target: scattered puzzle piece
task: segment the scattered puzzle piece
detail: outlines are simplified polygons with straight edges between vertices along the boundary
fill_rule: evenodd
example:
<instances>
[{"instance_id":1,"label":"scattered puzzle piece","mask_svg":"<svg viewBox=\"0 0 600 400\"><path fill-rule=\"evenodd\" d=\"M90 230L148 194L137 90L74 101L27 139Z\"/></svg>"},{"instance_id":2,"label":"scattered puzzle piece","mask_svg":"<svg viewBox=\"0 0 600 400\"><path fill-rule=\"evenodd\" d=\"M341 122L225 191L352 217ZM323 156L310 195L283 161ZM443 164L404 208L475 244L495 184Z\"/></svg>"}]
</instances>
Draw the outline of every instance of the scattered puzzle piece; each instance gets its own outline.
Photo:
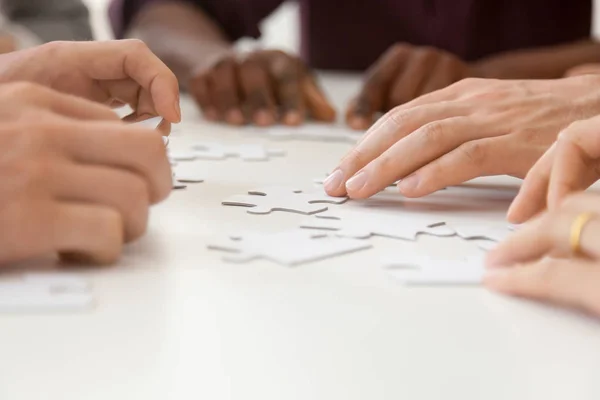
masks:
<instances>
[{"instance_id":1,"label":"scattered puzzle piece","mask_svg":"<svg viewBox=\"0 0 600 400\"><path fill-rule=\"evenodd\" d=\"M436 260L426 257L413 257L400 254L389 257L383 261L383 265L387 272L395 279L406 285L413 286L455 286L480 285L482 281L485 270L483 256L472 257L465 260Z\"/></svg>"},{"instance_id":2,"label":"scattered puzzle piece","mask_svg":"<svg viewBox=\"0 0 600 400\"><path fill-rule=\"evenodd\" d=\"M163 121L164 119L161 117L152 117L154 118L150 118L143 121L135 122L134 125L135 125L142 128L150 129L154 130L158 128Z\"/></svg>"},{"instance_id":3,"label":"scattered puzzle piece","mask_svg":"<svg viewBox=\"0 0 600 400\"><path fill-rule=\"evenodd\" d=\"M307 124L299 127L284 127L278 126L270 128L265 128L255 129L256 133L264 136L266 135L275 140L294 140L313 141L330 142L355 143L363 136L364 132L354 131L346 127L327 124Z\"/></svg>"},{"instance_id":4,"label":"scattered puzzle piece","mask_svg":"<svg viewBox=\"0 0 600 400\"><path fill-rule=\"evenodd\" d=\"M197 159L197 157L195 153L194 152L176 151L169 150L168 155L169 160L172 161L176 162L185 161L193 161Z\"/></svg>"},{"instance_id":5,"label":"scattered puzzle piece","mask_svg":"<svg viewBox=\"0 0 600 400\"><path fill-rule=\"evenodd\" d=\"M486 240L498 243L506 239L512 232L512 227L507 224L499 224L483 221L479 222L452 222L448 223L449 228L455 231L456 235L466 240Z\"/></svg>"},{"instance_id":6,"label":"scattered puzzle piece","mask_svg":"<svg viewBox=\"0 0 600 400\"><path fill-rule=\"evenodd\" d=\"M39 274L27 274L18 280L4 281L0 282L0 312L11 313L52 312L83 311L93 307L94 301L90 286L85 280L74 275L55 273L41 273Z\"/></svg>"},{"instance_id":7,"label":"scattered puzzle piece","mask_svg":"<svg viewBox=\"0 0 600 400\"><path fill-rule=\"evenodd\" d=\"M211 142L200 142L192 146L196 158L207 160L223 160L230 157L238 157L245 161L268 161L271 157L282 156L286 154L284 150L278 149L267 149L263 146L258 144L232 145L227 145Z\"/></svg>"},{"instance_id":8,"label":"scattered puzzle piece","mask_svg":"<svg viewBox=\"0 0 600 400\"><path fill-rule=\"evenodd\" d=\"M316 233L298 229L273 233L250 233L232 236L225 240L218 241L208 245L208 249L229 252L230 254L224 257L224 261L238 263L246 263L258 259L266 259L285 266L295 266L370 248L371 246L368 242L345 238L333 237L320 233Z\"/></svg>"},{"instance_id":9,"label":"scattered puzzle piece","mask_svg":"<svg viewBox=\"0 0 600 400\"><path fill-rule=\"evenodd\" d=\"M228 206L235 206L250 207L247 213L254 214L268 214L274 211L280 211L297 213L310 215L325 211L329 208L326 204L342 204L349 199L346 197L333 197L326 194L322 191L306 193L291 187L281 186L275 186L249 191L247 195L239 195L233 196L223 201L222 204Z\"/></svg>"},{"instance_id":10,"label":"scattered puzzle piece","mask_svg":"<svg viewBox=\"0 0 600 400\"><path fill-rule=\"evenodd\" d=\"M432 216L420 215L389 210L385 212L377 209L361 208L354 209L342 209L321 213L303 222L300 227L308 229L317 229L335 231L337 236L347 237L359 239L365 239L375 236L379 236L397 239L416 240L419 233L427 233L438 236L454 236L455 232L447 227L444 222Z\"/></svg>"}]
</instances>

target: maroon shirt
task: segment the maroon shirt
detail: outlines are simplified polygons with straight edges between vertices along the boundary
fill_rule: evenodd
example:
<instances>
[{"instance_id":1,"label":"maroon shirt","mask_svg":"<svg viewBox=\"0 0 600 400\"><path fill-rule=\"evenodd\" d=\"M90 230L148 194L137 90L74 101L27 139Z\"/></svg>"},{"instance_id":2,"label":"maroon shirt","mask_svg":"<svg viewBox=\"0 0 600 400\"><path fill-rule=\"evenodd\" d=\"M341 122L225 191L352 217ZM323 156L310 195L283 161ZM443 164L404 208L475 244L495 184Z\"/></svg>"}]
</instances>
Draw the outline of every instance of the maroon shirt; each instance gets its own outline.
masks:
<instances>
[{"instance_id":1,"label":"maroon shirt","mask_svg":"<svg viewBox=\"0 0 600 400\"><path fill-rule=\"evenodd\" d=\"M315 68L326 69L365 70L388 48L398 42L432 46L449 51L468 61L476 60L492 54L513 50L556 45L591 37L592 0L297 0L301 3L302 53L308 64ZM219 23L232 40L247 36L256 37L260 35L258 24L285 0L186 0L200 7ZM170 0L113 0L110 10L111 21L117 37L122 37L128 25L141 8L152 2L165 2Z\"/></svg>"}]
</instances>

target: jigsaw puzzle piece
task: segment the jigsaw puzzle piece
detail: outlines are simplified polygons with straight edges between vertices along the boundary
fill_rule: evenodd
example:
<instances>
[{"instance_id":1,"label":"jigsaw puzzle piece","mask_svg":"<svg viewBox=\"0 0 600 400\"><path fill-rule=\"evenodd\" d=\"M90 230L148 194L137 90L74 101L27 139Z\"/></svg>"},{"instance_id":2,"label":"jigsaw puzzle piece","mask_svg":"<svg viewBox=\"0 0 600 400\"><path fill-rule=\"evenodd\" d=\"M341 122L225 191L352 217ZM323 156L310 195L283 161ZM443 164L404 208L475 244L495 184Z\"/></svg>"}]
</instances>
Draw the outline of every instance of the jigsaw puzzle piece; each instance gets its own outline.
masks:
<instances>
[{"instance_id":1,"label":"jigsaw puzzle piece","mask_svg":"<svg viewBox=\"0 0 600 400\"><path fill-rule=\"evenodd\" d=\"M385 269L393 278L409 286L457 286L480 285L484 276L485 270L483 257L478 256L469 258L465 260L454 260L446 261L429 259L425 257L421 258L408 258L400 256L390 258L383 263Z\"/></svg>"},{"instance_id":2,"label":"jigsaw puzzle piece","mask_svg":"<svg viewBox=\"0 0 600 400\"><path fill-rule=\"evenodd\" d=\"M341 204L347 201L347 198L338 198L329 196L323 191L309 193L305 193L292 187L280 186L274 186L249 191L247 195L236 195L224 200L222 204L226 206L234 206L249 207L248 213L253 214L268 214L275 211L279 211L297 213L307 215L311 215L328 210L327 204Z\"/></svg>"},{"instance_id":3,"label":"jigsaw puzzle piece","mask_svg":"<svg viewBox=\"0 0 600 400\"><path fill-rule=\"evenodd\" d=\"M37 273L33 274L25 274L21 280L4 282L0 282L0 312L16 313L27 312L59 312L84 310L93 306L94 302L93 296L90 290L90 286L85 280L74 275L50 273Z\"/></svg>"},{"instance_id":4,"label":"jigsaw puzzle piece","mask_svg":"<svg viewBox=\"0 0 600 400\"><path fill-rule=\"evenodd\" d=\"M415 241L419 233L430 233L439 236L453 236L454 232L439 221L430 217L389 211L385 212L364 208L356 208L323 213L303 222L300 228L311 229L321 229L335 231L337 236L364 239L376 236Z\"/></svg>"},{"instance_id":5,"label":"jigsaw puzzle piece","mask_svg":"<svg viewBox=\"0 0 600 400\"><path fill-rule=\"evenodd\" d=\"M468 222L464 223L458 222L456 223L450 223L449 227L455 231L456 235L466 240L485 239L495 242L500 242L506 239L512 232L511 226L507 224L491 224L488 222Z\"/></svg>"},{"instance_id":6,"label":"jigsaw puzzle piece","mask_svg":"<svg viewBox=\"0 0 600 400\"><path fill-rule=\"evenodd\" d=\"M209 249L225 251L231 254L224 255L224 262L246 263L258 259L265 259L286 266L295 266L353 252L367 249L371 247L367 242L329 236L321 233L315 233L296 229L287 231L272 233L250 233L230 237L229 241L216 242L209 245Z\"/></svg>"},{"instance_id":7,"label":"jigsaw puzzle piece","mask_svg":"<svg viewBox=\"0 0 600 400\"><path fill-rule=\"evenodd\" d=\"M271 157L279 156L283 156L286 154L284 150L280 149L266 149L263 145L257 144L225 145L213 142L200 142L192 146L195 156L200 159L209 160L223 160L230 157L236 157L248 162L252 161L256 162L261 161L269 161Z\"/></svg>"}]
</instances>

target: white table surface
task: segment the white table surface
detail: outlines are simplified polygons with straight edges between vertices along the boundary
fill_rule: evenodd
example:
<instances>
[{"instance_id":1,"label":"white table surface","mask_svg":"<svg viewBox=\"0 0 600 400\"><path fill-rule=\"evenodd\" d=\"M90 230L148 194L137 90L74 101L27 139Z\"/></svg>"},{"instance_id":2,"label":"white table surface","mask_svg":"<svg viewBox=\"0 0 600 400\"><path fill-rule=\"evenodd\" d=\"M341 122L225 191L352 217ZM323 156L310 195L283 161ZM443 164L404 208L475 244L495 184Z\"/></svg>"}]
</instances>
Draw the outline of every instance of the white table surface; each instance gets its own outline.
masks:
<instances>
[{"instance_id":1,"label":"white table surface","mask_svg":"<svg viewBox=\"0 0 600 400\"><path fill-rule=\"evenodd\" d=\"M312 179L331 169L350 146L330 143L264 142L287 149L289 156L266 163L244 163L238 160L195 162L205 171L207 181L174 193L168 201L153 209L148 236L127 248L123 260L115 267L80 271L92 281L98 304L92 312L60 315L0 315L0 399L104 399L197 399L274 400L457 399L464 400L545 399L600 399L600 324L593 319L567 311L499 296L478 288L405 288L390 279L378 264L378 258L391 252L414 252L452 259L477 252L474 245L455 238L420 237L416 243L373 238L374 249L290 269L260 260L244 266L221 263L219 253L204 249L209 238L241 228L275 230L295 227L305 216L282 213L268 216L250 216L241 208L220 206L221 199L264 184L285 183L310 189ZM175 131L171 146L182 149L195 138L208 137L225 141L239 141L244 135L233 129L202 124L190 101L185 100L185 123ZM466 199L464 204L471 214L493 221L501 221L509 200ZM342 76L328 76L325 85L340 106L356 89L358 81ZM52 266L50 262L38 261L15 269ZM514 185L514 180L498 178L490 182ZM242 141L263 141L254 137Z\"/></svg>"}]
</instances>

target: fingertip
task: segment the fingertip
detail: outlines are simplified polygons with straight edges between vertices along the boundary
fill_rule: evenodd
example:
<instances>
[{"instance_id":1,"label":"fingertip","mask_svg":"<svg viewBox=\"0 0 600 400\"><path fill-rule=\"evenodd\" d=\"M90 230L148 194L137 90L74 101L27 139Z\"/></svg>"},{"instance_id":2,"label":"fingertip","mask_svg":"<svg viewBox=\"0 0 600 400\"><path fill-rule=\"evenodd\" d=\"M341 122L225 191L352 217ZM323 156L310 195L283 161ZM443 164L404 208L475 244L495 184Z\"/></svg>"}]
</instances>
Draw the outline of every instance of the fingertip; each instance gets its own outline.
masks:
<instances>
[{"instance_id":1,"label":"fingertip","mask_svg":"<svg viewBox=\"0 0 600 400\"><path fill-rule=\"evenodd\" d=\"M349 117L348 121L348 125L351 129L356 130L365 130L369 128L371 124L369 120L366 117L355 115Z\"/></svg>"},{"instance_id":2,"label":"fingertip","mask_svg":"<svg viewBox=\"0 0 600 400\"><path fill-rule=\"evenodd\" d=\"M268 126L272 125L276 122L275 119L274 114L267 110L262 109L264 110L258 110L254 115L253 120L254 118L254 123L259 126Z\"/></svg>"},{"instance_id":3,"label":"fingertip","mask_svg":"<svg viewBox=\"0 0 600 400\"><path fill-rule=\"evenodd\" d=\"M240 126L245 124L245 119L243 114L241 110L237 109L232 109L227 112L225 116L225 120L227 124L233 125Z\"/></svg>"},{"instance_id":4,"label":"fingertip","mask_svg":"<svg viewBox=\"0 0 600 400\"><path fill-rule=\"evenodd\" d=\"M218 113L216 109L211 107L212 108L207 108L204 110L203 111L203 115L206 120L211 121L213 122L218 120Z\"/></svg>"},{"instance_id":5,"label":"fingertip","mask_svg":"<svg viewBox=\"0 0 600 400\"><path fill-rule=\"evenodd\" d=\"M282 120L283 125L293 126L297 126L301 125L304 121L303 117L299 111L293 110L295 111L290 111L285 114Z\"/></svg>"}]
</instances>

